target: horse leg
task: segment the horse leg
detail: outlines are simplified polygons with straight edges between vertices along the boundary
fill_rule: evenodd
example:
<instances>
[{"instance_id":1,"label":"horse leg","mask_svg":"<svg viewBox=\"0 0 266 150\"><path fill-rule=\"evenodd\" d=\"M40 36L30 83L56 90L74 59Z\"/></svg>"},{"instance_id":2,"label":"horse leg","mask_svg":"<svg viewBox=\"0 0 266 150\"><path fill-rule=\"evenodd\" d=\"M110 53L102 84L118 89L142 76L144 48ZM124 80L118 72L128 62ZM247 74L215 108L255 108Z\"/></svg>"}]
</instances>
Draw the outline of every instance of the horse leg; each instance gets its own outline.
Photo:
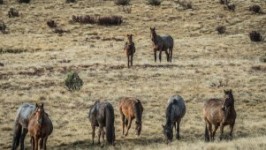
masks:
<instances>
[{"instance_id":1,"label":"horse leg","mask_svg":"<svg viewBox=\"0 0 266 150\"><path fill-rule=\"evenodd\" d=\"M30 141L32 150L35 150L35 144L34 146L35 142L34 144L34 137L33 139L32 135Z\"/></svg>"},{"instance_id":2,"label":"horse leg","mask_svg":"<svg viewBox=\"0 0 266 150\"><path fill-rule=\"evenodd\" d=\"M222 140L223 136L224 129L224 125L225 124L221 123L220 128L220 140Z\"/></svg>"},{"instance_id":3,"label":"horse leg","mask_svg":"<svg viewBox=\"0 0 266 150\"><path fill-rule=\"evenodd\" d=\"M230 123L230 130L229 137L230 135L230 140L232 140L233 136L233 131L235 122L234 121L231 125Z\"/></svg>"},{"instance_id":4,"label":"horse leg","mask_svg":"<svg viewBox=\"0 0 266 150\"><path fill-rule=\"evenodd\" d=\"M105 141L105 133L104 128L101 133L103 141Z\"/></svg>"},{"instance_id":5,"label":"horse leg","mask_svg":"<svg viewBox=\"0 0 266 150\"><path fill-rule=\"evenodd\" d=\"M176 139L178 139L179 141L180 137L180 133L179 135L180 127L180 121L179 119L176 123L177 127L176 125L176 133L177 131L176 135Z\"/></svg>"},{"instance_id":6,"label":"horse leg","mask_svg":"<svg viewBox=\"0 0 266 150\"><path fill-rule=\"evenodd\" d=\"M162 49L160 49L159 54L159 59L161 63L161 61Z\"/></svg>"},{"instance_id":7,"label":"horse leg","mask_svg":"<svg viewBox=\"0 0 266 150\"><path fill-rule=\"evenodd\" d=\"M95 133L95 129L96 127L92 125L92 144L94 144Z\"/></svg>"},{"instance_id":8,"label":"horse leg","mask_svg":"<svg viewBox=\"0 0 266 150\"><path fill-rule=\"evenodd\" d=\"M103 128L104 127L100 126L98 132L98 144L100 144L101 133L102 133Z\"/></svg>"},{"instance_id":9,"label":"horse leg","mask_svg":"<svg viewBox=\"0 0 266 150\"><path fill-rule=\"evenodd\" d=\"M43 146L44 138L40 138L40 149L43 149Z\"/></svg>"},{"instance_id":10,"label":"horse leg","mask_svg":"<svg viewBox=\"0 0 266 150\"><path fill-rule=\"evenodd\" d=\"M128 59L128 69L129 67L130 57L131 56L127 55Z\"/></svg>"},{"instance_id":11,"label":"horse leg","mask_svg":"<svg viewBox=\"0 0 266 150\"><path fill-rule=\"evenodd\" d=\"M170 62L169 54L167 50L165 50L165 53L167 58L167 62Z\"/></svg>"},{"instance_id":12,"label":"horse leg","mask_svg":"<svg viewBox=\"0 0 266 150\"><path fill-rule=\"evenodd\" d=\"M169 51L170 54L169 55L170 62L172 62L172 56L173 48L171 47Z\"/></svg>"},{"instance_id":13,"label":"horse leg","mask_svg":"<svg viewBox=\"0 0 266 150\"><path fill-rule=\"evenodd\" d=\"M38 150L39 147L38 146L39 139L36 137L34 139L34 143L35 147L34 145L35 150Z\"/></svg>"},{"instance_id":14,"label":"horse leg","mask_svg":"<svg viewBox=\"0 0 266 150\"><path fill-rule=\"evenodd\" d=\"M49 136L45 137L43 140L43 144L42 142L43 146L43 149L46 150L46 145L48 137Z\"/></svg>"},{"instance_id":15,"label":"horse leg","mask_svg":"<svg viewBox=\"0 0 266 150\"><path fill-rule=\"evenodd\" d=\"M157 59L156 54L156 50L154 50L154 57L155 63Z\"/></svg>"},{"instance_id":16,"label":"horse leg","mask_svg":"<svg viewBox=\"0 0 266 150\"><path fill-rule=\"evenodd\" d=\"M129 135L128 134L128 132L131 126L132 120L131 116L129 119L129 121L127 125L127 130L125 136Z\"/></svg>"},{"instance_id":17,"label":"horse leg","mask_svg":"<svg viewBox=\"0 0 266 150\"><path fill-rule=\"evenodd\" d=\"M210 123L208 123L208 128L209 132L208 130L210 137L211 140L212 138L212 124Z\"/></svg>"},{"instance_id":18,"label":"horse leg","mask_svg":"<svg viewBox=\"0 0 266 150\"><path fill-rule=\"evenodd\" d=\"M213 142L215 138L215 134L219 126L217 125L215 125L214 128L211 139Z\"/></svg>"},{"instance_id":19,"label":"horse leg","mask_svg":"<svg viewBox=\"0 0 266 150\"><path fill-rule=\"evenodd\" d=\"M122 108L120 106L119 110L121 118L122 134L123 136L124 134L124 130L125 120L124 122L125 118L125 117L122 111Z\"/></svg>"},{"instance_id":20,"label":"horse leg","mask_svg":"<svg viewBox=\"0 0 266 150\"><path fill-rule=\"evenodd\" d=\"M131 56L131 66L133 66L133 53Z\"/></svg>"},{"instance_id":21,"label":"horse leg","mask_svg":"<svg viewBox=\"0 0 266 150\"><path fill-rule=\"evenodd\" d=\"M21 150L24 150L24 140L26 135L28 131L27 129L23 128L22 127L21 141L20 140L21 146Z\"/></svg>"}]
</instances>

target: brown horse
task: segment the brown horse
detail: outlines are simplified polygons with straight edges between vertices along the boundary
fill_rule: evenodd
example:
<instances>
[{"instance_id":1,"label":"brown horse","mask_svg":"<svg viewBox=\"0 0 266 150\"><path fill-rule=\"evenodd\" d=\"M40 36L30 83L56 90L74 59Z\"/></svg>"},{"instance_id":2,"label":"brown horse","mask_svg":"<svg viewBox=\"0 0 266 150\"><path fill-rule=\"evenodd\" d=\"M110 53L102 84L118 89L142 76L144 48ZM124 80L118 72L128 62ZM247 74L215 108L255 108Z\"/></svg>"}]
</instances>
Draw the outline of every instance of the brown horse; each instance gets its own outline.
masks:
<instances>
[{"instance_id":1,"label":"brown horse","mask_svg":"<svg viewBox=\"0 0 266 150\"><path fill-rule=\"evenodd\" d=\"M136 51L134 42L133 41L133 35L131 34L127 34L128 42L125 43L125 45L124 49L126 52L127 57L128 61L128 68L131 66L133 66L133 58L135 51Z\"/></svg>"},{"instance_id":2,"label":"brown horse","mask_svg":"<svg viewBox=\"0 0 266 150\"><path fill-rule=\"evenodd\" d=\"M156 52L159 51L159 59L161 63L161 55L162 51L165 51L167 57L167 61L170 62L172 62L172 53L174 45L174 41L172 37L173 36L167 35L161 36L156 33L156 29L154 28L150 28L151 34L151 39L153 43L154 49L153 47L154 53L154 57L155 63L157 59L156 54Z\"/></svg>"},{"instance_id":3,"label":"brown horse","mask_svg":"<svg viewBox=\"0 0 266 150\"><path fill-rule=\"evenodd\" d=\"M206 123L205 130L205 141L210 141L210 137L213 142L214 140L214 139L216 131L220 125L220 133L221 131L220 140L224 137L223 136L224 126L229 125L230 127L230 139L232 139L232 134L235 122L236 116L236 112L234 108L234 99L233 95L232 90L224 90L225 98L224 100L220 99L211 99L205 102L203 110L204 119ZM212 130L212 125L214 125L214 130Z\"/></svg>"},{"instance_id":4,"label":"brown horse","mask_svg":"<svg viewBox=\"0 0 266 150\"><path fill-rule=\"evenodd\" d=\"M36 104L36 108L34 113L32 115L29 120L28 129L29 133L31 137L31 141L32 147L33 150L38 150L39 148L39 141L40 143L40 149L42 149L46 150L46 144L48 137L52 132L53 130L53 126L51 121L48 116L45 112L43 104L40 105Z\"/></svg>"},{"instance_id":5,"label":"brown horse","mask_svg":"<svg viewBox=\"0 0 266 150\"><path fill-rule=\"evenodd\" d=\"M123 135L127 136L128 134L128 130L130 129L131 125L133 119L136 118L135 125L136 123L136 129L135 127L136 133L139 136L141 132L142 126L142 114L144 109L140 101L140 100L137 99L132 97L124 97L123 99L122 97L119 103L119 109L121 117L121 122L122 120L121 126L122 124ZM127 130L125 134L124 133L124 128L126 124L127 126Z\"/></svg>"}]
</instances>

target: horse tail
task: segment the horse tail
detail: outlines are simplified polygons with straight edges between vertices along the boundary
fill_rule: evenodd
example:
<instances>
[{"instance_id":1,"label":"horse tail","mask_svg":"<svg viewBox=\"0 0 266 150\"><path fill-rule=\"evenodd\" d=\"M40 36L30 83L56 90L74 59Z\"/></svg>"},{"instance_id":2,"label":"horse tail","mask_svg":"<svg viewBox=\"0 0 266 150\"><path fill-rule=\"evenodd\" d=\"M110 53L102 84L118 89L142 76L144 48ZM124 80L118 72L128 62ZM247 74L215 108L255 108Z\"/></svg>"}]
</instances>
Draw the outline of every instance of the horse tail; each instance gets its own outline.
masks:
<instances>
[{"instance_id":1,"label":"horse tail","mask_svg":"<svg viewBox=\"0 0 266 150\"><path fill-rule=\"evenodd\" d=\"M136 119L137 122L141 123L142 122L142 118L141 120L142 116L142 110L144 109L141 109L142 107L140 100L137 99L135 104L134 108Z\"/></svg>"},{"instance_id":2,"label":"horse tail","mask_svg":"<svg viewBox=\"0 0 266 150\"><path fill-rule=\"evenodd\" d=\"M14 132L12 146L12 150L16 150L19 145L20 140L22 132L22 127L16 120L14 128Z\"/></svg>"},{"instance_id":3,"label":"horse tail","mask_svg":"<svg viewBox=\"0 0 266 150\"><path fill-rule=\"evenodd\" d=\"M209 134L207 124L206 122L205 129L205 142L207 142L211 139L209 139Z\"/></svg>"},{"instance_id":4,"label":"horse tail","mask_svg":"<svg viewBox=\"0 0 266 150\"><path fill-rule=\"evenodd\" d=\"M114 121L114 112L113 108L111 104L108 104L106 108L105 107L106 111L105 109L106 113L105 112L106 116L106 138L108 143L110 144L114 144L115 136Z\"/></svg>"}]
</instances>

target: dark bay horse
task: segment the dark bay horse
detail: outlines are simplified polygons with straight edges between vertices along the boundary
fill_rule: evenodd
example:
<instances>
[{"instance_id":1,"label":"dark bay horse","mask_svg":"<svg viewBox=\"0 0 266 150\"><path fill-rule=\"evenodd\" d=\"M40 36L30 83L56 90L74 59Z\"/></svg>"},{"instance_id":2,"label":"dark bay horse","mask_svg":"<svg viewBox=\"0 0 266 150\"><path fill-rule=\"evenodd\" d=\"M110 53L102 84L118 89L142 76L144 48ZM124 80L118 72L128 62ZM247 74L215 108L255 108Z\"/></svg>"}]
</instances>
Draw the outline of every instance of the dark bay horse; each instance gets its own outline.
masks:
<instances>
[{"instance_id":1,"label":"dark bay horse","mask_svg":"<svg viewBox=\"0 0 266 150\"><path fill-rule=\"evenodd\" d=\"M159 51L159 59L161 63L161 57L162 51L165 51L167 57L167 61L170 62L172 62L172 53L174 45L174 41L172 37L169 35L161 36L156 33L156 29L154 28L150 28L151 34L151 39L153 43L154 49L153 47L154 53L154 57L155 63L157 59L156 54L156 52Z\"/></svg>"},{"instance_id":2,"label":"dark bay horse","mask_svg":"<svg viewBox=\"0 0 266 150\"><path fill-rule=\"evenodd\" d=\"M103 140L104 140L104 135L106 131L106 138L108 143L114 145L115 137L114 118L115 120L114 111L114 110L112 106L109 102L103 101L105 102L96 101L89 111L88 116L91 123L92 129L92 139L94 144L95 131L96 127L99 127L98 134L98 142L100 145L100 139L101 135ZM105 130L104 132L104 128L105 126Z\"/></svg>"},{"instance_id":3,"label":"dark bay horse","mask_svg":"<svg viewBox=\"0 0 266 150\"><path fill-rule=\"evenodd\" d=\"M128 42L125 43L125 45L124 49L126 52L127 57L128 61L128 68L131 66L133 66L133 58L135 51L136 51L134 42L133 41L133 35L131 34L127 34Z\"/></svg>"},{"instance_id":4,"label":"dark bay horse","mask_svg":"<svg viewBox=\"0 0 266 150\"><path fill-rule=\"evenodd\" d=\"M29 120L28 126L28 130L31 137L31 141L32 149L34 150L38 150L39 148L39 142L40 144L40 149L42 149L46 150L46 145L48 137L52 132L53 131L53 127L52 122L47 114L46 112L45 114L44 105L42 104L40 105L36 104L35 112L32 114Z\"/></svg>"},{"instance_id":5,"label":"dark bay horse","mask_svg":"<svg viewBox=\"0 0 266 150\"><path fill-rule=\"evenodd\" d=\"M128 132L131 126L132 120L136 118L135 124L136 126L135 130L137 135L139 136L141 132L142 126L142 114L144 109L139 99L131 97L124 97L123 99L122 97L119 103L119 109L121 117L121 121L122 129L123 130L122 134L126 136L128 135ZM124 132L124 128L126 124L127 128L125 135Z\"/></svg>"},{"instance_id":6,"label":"dark bay horse","mask_svg":"<svg viewBox=\"0 0 266 150\"><path fill-rule=\"evenodd\" d=\"M224 126L229 125L230 127L230 137L232 140L232 135L236 117L236 112L234 108L234 99L233 95L232 90L226 90L224 91L225 97L225 99L211 99L207 101L204 103L203 112L204 119L206 123L205 130L205 141L210 141L210 140L214 141L215 133L219 126L220 126L220 133L221 131L220 140L221 140L223 136ZM214 130L212 130L212 125L214 125Z\"/></svg>"},{"instance_id":7,"label":"dark bay horse","mask_svg":"<svg viewBox=\"0 0 266 150\"><path fill-rule=\"evenodd\" d=\"M166 122L164 126L163 124L163 132L166 138L167 143L171 142L173 138L173 127L175 127L177 133L176 134L176 138L179 139L180 137L179 130L180 132L180 124L181 120L184 116L186 112L186 106L184 101L182 97L178 95L173 95L175 96L170 97L168 101L168 104L166 110Z\"/></svg>"},{"instance_id":8,"label":"dark bay horse","mask_svg":"<svg viewBox=\"0 0 266 150\"><path fill-rule=\"evenodd\" d=\"M21 150L24 150L24 140L26 135L28 131L28 125L29 119L34 112L35 112L36 106L32 104L26 103L24 103L18 108L17 113L15 120L14 128L14 132L12 146L12 150L16 150L20 143L20 146Z\"/></svg>"}]
</instances>

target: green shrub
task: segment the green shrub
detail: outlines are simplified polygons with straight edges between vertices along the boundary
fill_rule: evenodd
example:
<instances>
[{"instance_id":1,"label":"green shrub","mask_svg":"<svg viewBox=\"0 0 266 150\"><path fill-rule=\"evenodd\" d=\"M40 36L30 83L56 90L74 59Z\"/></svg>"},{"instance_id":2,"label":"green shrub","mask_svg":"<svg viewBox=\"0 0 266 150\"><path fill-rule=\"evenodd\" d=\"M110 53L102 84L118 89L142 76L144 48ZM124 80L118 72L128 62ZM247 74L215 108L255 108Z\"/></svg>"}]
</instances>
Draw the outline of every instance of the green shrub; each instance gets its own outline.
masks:
<instances>
[{"instance_id":1,"label":"green shrub","mask_svg":"<svg viewBox=\"0 0 266 150\"><path fill-rule=\"evenodd\" d=\"M82 78L81 80L78 74L79 73L74 72L70 72L71 73L68 73L66 81L65 79L65 84L68 89L68 90L72 91L76 90L80 90L80 89L83 85L83 83Z\"/></svg>"},{"instance_id":2,"label":"green shrub","mask_svg":"<svg viewBox=\"0 0 266 150\"><path fill-rule=\"evenodd\" d=\"M147 0L147 4L157 6L161 4L161 0Z\"/></svg>"},{"instance_id":3,"label":"green shrub","mask_svg":"<svg viewBox=\"0 0 266 150\"><path fill-rule=\"evenodd\" d=\"M128 5L130 1L131 0L114 0L114 3L117 5Z\"/></svg>"}]
</instances>

